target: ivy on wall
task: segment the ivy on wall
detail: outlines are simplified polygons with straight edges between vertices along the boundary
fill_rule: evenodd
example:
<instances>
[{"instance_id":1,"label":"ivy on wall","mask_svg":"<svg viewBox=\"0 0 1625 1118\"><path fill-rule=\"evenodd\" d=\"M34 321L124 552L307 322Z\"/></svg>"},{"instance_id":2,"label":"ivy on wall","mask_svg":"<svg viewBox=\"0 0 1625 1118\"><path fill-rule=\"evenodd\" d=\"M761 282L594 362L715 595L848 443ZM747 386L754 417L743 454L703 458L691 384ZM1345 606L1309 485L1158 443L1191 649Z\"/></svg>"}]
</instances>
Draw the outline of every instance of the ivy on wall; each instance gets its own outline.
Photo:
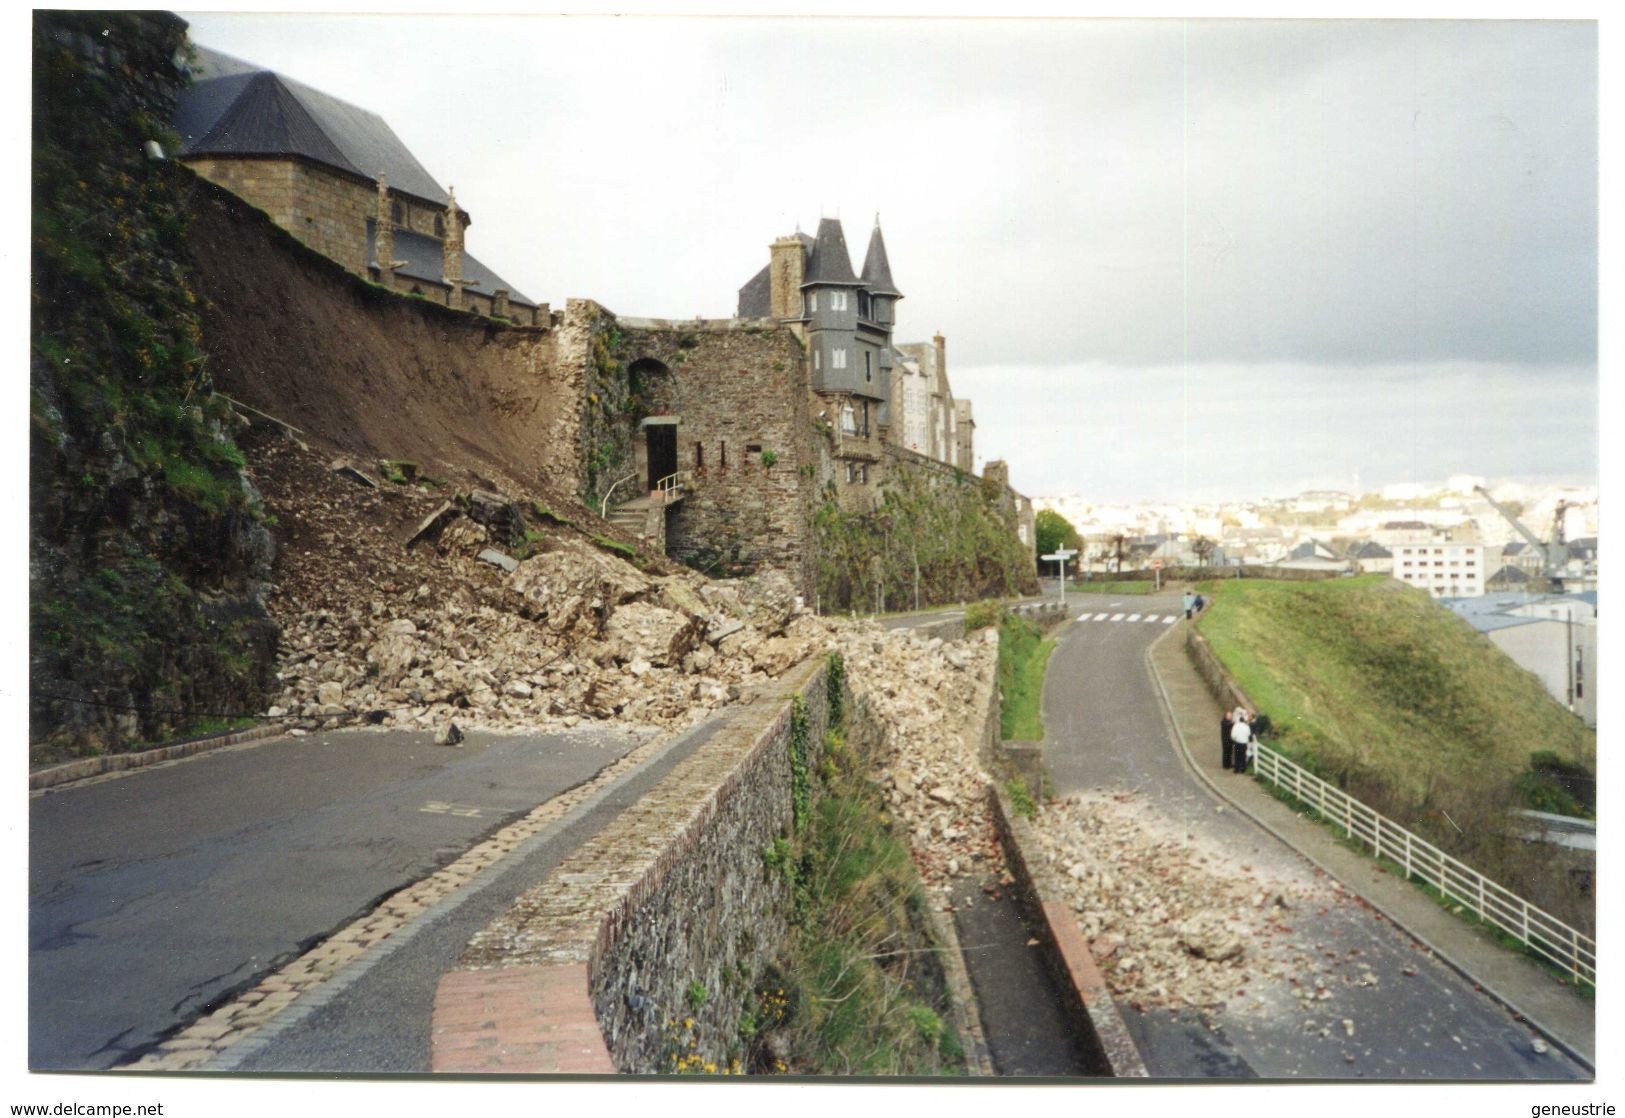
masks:
<instances>
[{"instance_id":1,"label":"ivy on wall","mask_svg":"<svg viewBox=\"0 0 1625 1118\"><path fill-rule=\"evenodd\" d=\"M248 582L269 580L271 543L231 434L227 404L211 395L186 247L190 172L168 160L150 158L148 143L177 148L164 122L181 77L185 26L171 16L134 13L38 12L34 25L32 196L30 559L31 740L35 760L124 746L195 726L203 713L255 709L268 684L276 631Z\"/></svg>"},{"instance_id":2,"label":"ivy on wall","mask_svg":"<svg viewBox=\"0 0 1625 1118\"><path fill-rule=\"evenodd\" d=\"M893 470L881 489L881 500L873 511L855 511L841 507L834 482L827 483L812 514L815 589L822 610L900 610L933 604L1015 595L1035 590L1029 554L1018 538L1014 513L1000 499L1000 487L957 472L950 476L904 466Z\"/></svg>"}]
</instances>

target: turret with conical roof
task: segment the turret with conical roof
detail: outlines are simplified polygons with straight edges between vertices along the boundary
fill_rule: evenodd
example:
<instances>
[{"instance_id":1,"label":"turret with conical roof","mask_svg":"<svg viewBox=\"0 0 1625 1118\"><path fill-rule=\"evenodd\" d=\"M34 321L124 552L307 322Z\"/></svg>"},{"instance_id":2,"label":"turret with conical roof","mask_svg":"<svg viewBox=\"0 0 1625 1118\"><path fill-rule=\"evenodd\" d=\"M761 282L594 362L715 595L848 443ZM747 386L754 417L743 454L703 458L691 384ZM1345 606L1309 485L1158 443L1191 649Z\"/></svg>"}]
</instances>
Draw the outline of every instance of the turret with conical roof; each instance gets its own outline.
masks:
<instances>
[{"instance_id":1,"label":"turret with conical roof","mask_svg":"<svg viewBox=\"0 0 1625 1118\"><path fill-rule=\"evenodd\" d=\"M860 279L868 293L869 311L867 316L878 325L889 327L895 323L895 303L903 297L897 289L891 274L883 236L877 214L875 226L872 231Z\"/></svg>"}]
</instances>

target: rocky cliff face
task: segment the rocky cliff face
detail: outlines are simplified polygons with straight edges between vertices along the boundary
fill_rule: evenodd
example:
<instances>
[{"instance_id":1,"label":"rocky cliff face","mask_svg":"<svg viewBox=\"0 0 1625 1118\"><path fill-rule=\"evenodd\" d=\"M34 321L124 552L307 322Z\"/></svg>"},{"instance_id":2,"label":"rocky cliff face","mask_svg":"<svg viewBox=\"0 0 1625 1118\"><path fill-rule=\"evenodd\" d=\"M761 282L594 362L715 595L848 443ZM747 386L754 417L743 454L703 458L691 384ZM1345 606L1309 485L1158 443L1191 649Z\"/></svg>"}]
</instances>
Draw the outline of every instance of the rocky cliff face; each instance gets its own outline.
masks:
<instances>
[{"instance_id":1,"label":"rocky cliff face","mask_svg":"<svg viewBox=\"0 0 1625 1118\"><path fill-rule=\"evenodd\" d=\"M184 24L170 16L112 13L38 12L34 26L30 526L31 753L37 761L151 739L258 707L269 680L276 633L262 602L273 550L232 438L229 411L210 396L185 252L187 221L181 195L189 174L157 155L174 144L164 130L182 74Z\"/></svg>"}]
</instances>

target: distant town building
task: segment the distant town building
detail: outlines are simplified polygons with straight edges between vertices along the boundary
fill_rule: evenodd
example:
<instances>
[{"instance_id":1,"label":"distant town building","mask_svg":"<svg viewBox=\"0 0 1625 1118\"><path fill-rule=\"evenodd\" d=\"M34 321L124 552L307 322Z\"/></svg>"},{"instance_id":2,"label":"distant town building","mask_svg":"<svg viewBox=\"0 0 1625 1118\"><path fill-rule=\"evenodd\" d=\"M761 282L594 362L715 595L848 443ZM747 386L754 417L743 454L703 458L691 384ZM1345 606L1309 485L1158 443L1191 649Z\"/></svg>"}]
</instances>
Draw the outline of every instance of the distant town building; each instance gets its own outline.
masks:
<instances>
[{"instance_id":1,"label":"distant town building","mask_svg":"<svg viewBox=\"0 0 1625 1118\"><path fill-rule=\"evenodd\" d=\"M1546 595L1511 592L1471 598L1448 598L1442 603L1465 619L1517 663L1536 675L1551 695L1591 726L1597 723L1597 662L1598 630L1596 594Z\"/></svg>"},{"instance_id":2,"label":"distant town building","mask_svg":"<svg viewBox=\"0 0 1625 1118\"><path fill-rule=\"evenodd\" d=\"M1441 532L1428 543L1405 543L1392 548L1392 575L1398 580L1427 591L1437 597L1476 597L1484 594L1486 573L1483 545L1476 540L1457 540Z\"/></svg>"}]
</instances>

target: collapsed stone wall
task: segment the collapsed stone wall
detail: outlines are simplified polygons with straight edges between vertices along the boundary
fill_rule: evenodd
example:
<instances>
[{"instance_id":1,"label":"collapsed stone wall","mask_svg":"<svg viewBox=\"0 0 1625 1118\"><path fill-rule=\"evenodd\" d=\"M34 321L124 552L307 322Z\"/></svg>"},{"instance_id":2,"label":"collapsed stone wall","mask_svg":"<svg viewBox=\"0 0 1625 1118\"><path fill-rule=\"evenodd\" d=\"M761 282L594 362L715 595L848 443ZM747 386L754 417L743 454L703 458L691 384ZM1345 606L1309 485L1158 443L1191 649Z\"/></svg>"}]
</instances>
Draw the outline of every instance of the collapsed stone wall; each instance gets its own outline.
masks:
<instances>
[{"instance_id":1,"label":"collapsed stone wall","mask_svg":"<svg viewBox=\"0 0 1625 1118\"><path fill-rule=\"evenodd\" d=\"M388 293L297 241L258 210L201 178L192 180L193 260L204 300L203 342L217 389L291 425L303 435L366 459L410 460L426 475L462 474L485 478L489 488L511 490L547 483L571 490L578 471L579 410L575 405L585 388L581 363L559 359L560 330L510 327L422 300Z\"/></svg>"}]
</instances>

